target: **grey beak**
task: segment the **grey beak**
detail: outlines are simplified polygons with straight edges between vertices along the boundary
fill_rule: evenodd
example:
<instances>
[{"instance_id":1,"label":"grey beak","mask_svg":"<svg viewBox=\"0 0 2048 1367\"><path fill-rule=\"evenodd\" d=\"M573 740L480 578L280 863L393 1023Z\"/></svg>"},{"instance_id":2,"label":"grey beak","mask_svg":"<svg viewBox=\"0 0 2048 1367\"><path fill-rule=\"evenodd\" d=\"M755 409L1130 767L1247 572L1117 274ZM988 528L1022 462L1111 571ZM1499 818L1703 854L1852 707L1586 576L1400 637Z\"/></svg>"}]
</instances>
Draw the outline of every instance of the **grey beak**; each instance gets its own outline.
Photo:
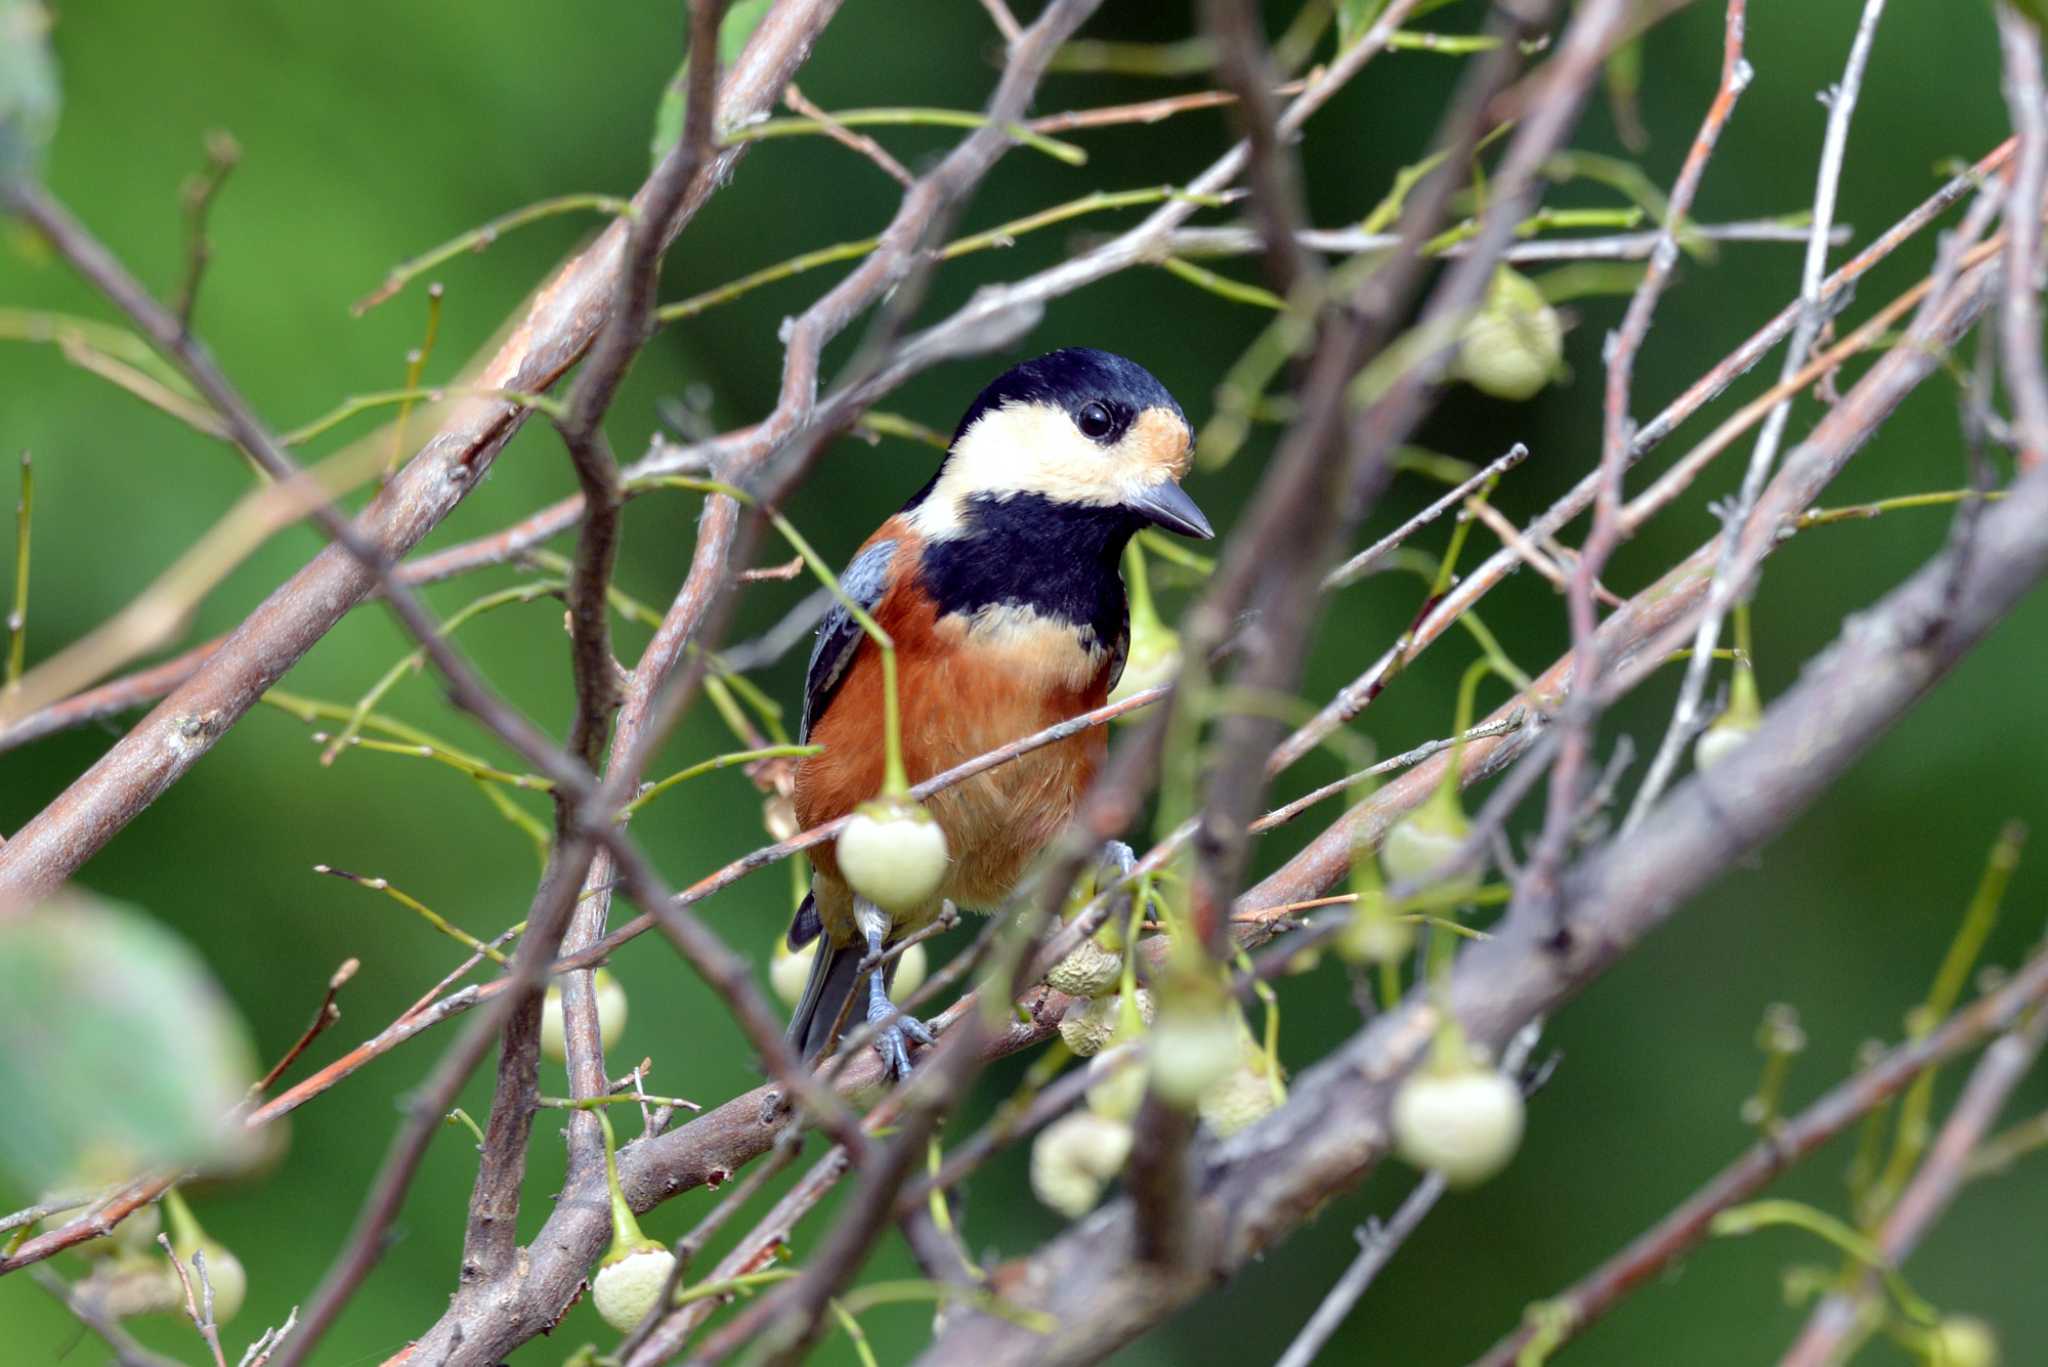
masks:
<instances>
[{"instance_id":1,"label":"grey beak","mask_svg":"<svg viewBox=\"0 0 2048 1367\"><path fill-rule=\"evenodd\" d=\"M1207 518L1186 492L1176 483L1164 481L1127 500L1126 507L1140 518L1182 535L1204 540L1213 539L1214 532Z\"/></svg>"}]
</instances>

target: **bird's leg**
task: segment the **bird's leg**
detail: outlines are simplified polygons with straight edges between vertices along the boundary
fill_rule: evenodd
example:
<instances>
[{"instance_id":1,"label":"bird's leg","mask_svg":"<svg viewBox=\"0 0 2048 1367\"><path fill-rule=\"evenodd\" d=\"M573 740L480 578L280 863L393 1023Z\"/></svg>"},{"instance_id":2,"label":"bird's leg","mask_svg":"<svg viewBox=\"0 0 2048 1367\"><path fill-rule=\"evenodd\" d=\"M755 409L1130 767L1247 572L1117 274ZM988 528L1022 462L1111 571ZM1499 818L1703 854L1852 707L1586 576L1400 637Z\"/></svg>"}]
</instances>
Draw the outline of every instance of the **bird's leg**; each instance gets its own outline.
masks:
<instances>
[{"instance_id":1,"label":"bird's leg","mask_svg":"<svg viewBox=\"0 0 2048 1367\"><path fill-rule=\"evenodd\" d=\"M890 1075L899 1080L907 1076L911 1067L907 1040L930 1046L936 1038L924 1022L900 1012L888 998L885 968L878 963L868 976L867 1021L879 1029L875 1044ZM854 919L865 937L870 961L878 961L883 953L891 924L886 914L867 900L856 898Z\"/></svg>"},{"instance_id":2,"label":"bird's leg","mask_svg":"<svg viewBox=\"0 0 2048 1367\"><path fill-rule=\"evenodd\" d=\"M1104 843L1095 869L1093 893L1097 895L1110 888L1118 888L1132 873L1137 861L1135 853L1130 845L1120 840L1109 840ZM1110 908L1106 923L1122 923L1129 913L1133 889L1119 888Z\"/></svg>"}]
</instances>

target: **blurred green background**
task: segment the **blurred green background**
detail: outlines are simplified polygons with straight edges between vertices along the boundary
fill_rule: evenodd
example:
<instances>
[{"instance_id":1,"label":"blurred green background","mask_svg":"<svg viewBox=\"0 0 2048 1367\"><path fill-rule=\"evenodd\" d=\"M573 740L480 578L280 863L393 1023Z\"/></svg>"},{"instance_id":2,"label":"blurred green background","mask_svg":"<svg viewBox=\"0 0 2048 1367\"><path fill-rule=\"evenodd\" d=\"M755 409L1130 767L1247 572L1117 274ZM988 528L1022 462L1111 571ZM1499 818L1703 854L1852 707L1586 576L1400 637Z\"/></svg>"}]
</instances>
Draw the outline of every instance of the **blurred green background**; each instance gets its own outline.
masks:
<instances>
[{"instance_id":1,"label":"blurred green background","mask_svg":"<svg viewBox=\"0 0 2048 1367\"><path fill-rule=\"evenodd\" d=\"M679 5L185 3L55 5L66 100L49 180L143 278L168 296L182 271L179 183L198 166L207 130L230 129L245 153L218 204L198 327L260 411L280 428L401 380L425 310L415 289L357 322L346 309L396 262L521 203L572 191L630 192L645 172L650 115L678 56ZM1351 1318L1326 1360L1457 1364L1667 1209L1749 1140L1737 1112L1758 1071L1751 1034L1766 1003L1796 1002L1812 1040L1789 1086L1793 1105L1839 1078L1862 1040L1892 1035L1934 968L2001 820L2048 825L2039 681L2048 670L2048 603L2035 599L1788 835L1728 877L1561 1017L1547 1038L1565 1057L1508 1175L1439 1209ZM536 870L531 848L451 770L361 751L323 769L302 724L261 708L82 872L84 884L150 909L198 945L273 1057L303 1026L338 961L363 959L315 1064L380 1028L455 961L455 948L388 901L308 871L319 862L383 876L479 934L522 917ZM31 660L79 636L135 594L249 485L232 454L64 363L52 347L0 347L0 446L33 450L39 476ZM289 1156L265 1178L199 1197L200 1214L250 1267L252 1290L232 1342L282 1318L319 1278L443 1034L386 1057L293 1118ZM1978 157L2004 135L1993 31L1983 3L1897 4L1885 17L1850 145L1840 213L1863 242L1927 194L1945 160ZM1825 115L1813 96L1839 74L1858 3L1754 5L1748 47L1757 71L1698 199L1706 221L1804 208ZM666 299L885 223L898 191L874 167L820 138L759 147L669 256ZM1827 1250L1785 1232L1708 1245L1562 1357L1583 1364L1724 1364L1772 1357L1798 1327L1779 1276ZM904 102L979 108L992 84L993 31L973 0L849 0L799 79L825 108ZM2035 1167L1968 1189L1907 1269L1924 1296L1997 1324L2013 1363L2048 1361L2048 1190ZM1352 1227L1396 1204L1412 1177L1392 1165L1242 1277L1120 1356L1129 1363L1270 1361L1353 1254ZM1804 534L1773 559L1755 616L1767 696L1838 628L1941 545L1947 517L1934 511ZM1140 358L1203 419L1217 378L1266 320L1156 271L1135 271L1054 305L1021 354L1083 342ZM620 453L643 448L660 398L704 385L721 426L764 413L778 381L777 325L829 283L831 271L766 290L659 335L636 367L609 425ZM1303 150L1317 223L1357 220L1424 146L1458 67L1438 54L1386 55L1312 124ZM1476 462L1521 439L1535 454L1496 499L1520 523L1588 468L1597 446L1599 345L1620 301L1577 303L1569 383L1520 406L1451 391L1421 439ZM381 1360L438 1315L452 1287L474 1155L463 1132L438 1138L382 1265L317 1356L338 1367ZM1636 410L1645 416L1795 294L1796 248L1732 245L1712 265L1686 264L1639 365ZM757 1081L735 1029L662 943L646 939L616 962L633 1010L614 1062L654 1056L653 1087L713 1103ZM1088 192L1186 180L1223 147L1229 124L1216 112L1085 135L1086 168L1012 151L965 211L975 229ZM841 558L928 475L934 453L905 442L839 443L788 510L828 557ZM451 264L436 376L449 376L591 224L557 218ZM1668 186L1712 90L1721 52L1719 6L1700 3L1650 37L1643 93L1647 172ZM671 880L684 882L762 841L753 790L730 771L663 797L635 825ZM1830 490L1830 504L1958 484L1956 387L1937 376ZM566 720L569 671L558 606L542 603L481 618L460 640L510 698L553 726ZM1389 574L1346 591L1323 629L1306 693L1319 700L1371 660L1414 611L1420 583ZM430 546L489 532L574 488L558 444L539 426L518 439ZM1453 634L1372 708L1359 725L1387 753L1446 732L1468 641ZM405 650L399 630L375 607L354 614L284 681L292 692L350 701ZM619 581L665 604L691 551L696 499L661 493L630 507ZM968 1243L992 1259L1026 1253L1058 1226L1029 1196L1019 1150L972 1183ZM82 730L0 757L0 831L13 831L108 745L111 731ZM0 1280L1 1362L95 1361L103 1352L23 1277ZM1343 976L1329 966L1285 985L1285 1058L1302 1067L1357 1025ZM1562 605L1528 573L1488 598L1484 615L1525 669L1544 667L1565 641ZM1043 233L946 267L925 314L1057 259L1107 219ZM1705 502L1733 485L1732 464L1622 552L1608 583L1627 593L1713 530ZM310 531L279 535L205 601L190 638L227 630L317 547ZM706 916L763 966L787 909L787 880L770 872L715 899ZM0 253L0 305L105 314L62 268ZM1006 356L945 365L888 406L945 429ZM1042 113L1198 88L1204 83L1064 75L1046 81ZM2040 932L2041 857L2023 868L1989 957L2012 965ZM1106 4L1091 36L1166 40L1189 32L1188 5ZM1269 430L1225 471L1190 483L1220 527L1233 522L1270 446ZM492 747L416 678L388 708L467 747ZM903 1362L926 1340L928 1310L897 1306L866 1317L879 1359ZM559 1120L542 1115L522 1228L536 1228L560 1174ZM1845 1146L1836 1145L1777 1188L1840 1210ZM551 1363L604 1330L582 1307L513 1361ZM1659 680L1609 728L1653 744L1676 680ZM1927 269L1931 239L1871 276L1858 307L1888 298ZM736 635L767 625L806 590L775 583L747 589ZM657 774L728 744L701 710L677 735ZM1373 536L1436 492L1404 478L1366 529ZM712 1199L694 1191L649 1218L655 1235L679 1234ZM951 139L914 128L879 135L914 167ZM1575 145L1621 153L1611 114L1596 99ZM442 612L517 576L505 571L433 589ZM188 1327L167 1320L140 1328L149 1343L198 1360ZM995 1071L950 1133L963 1135L1022 1064ZM800 690L800 652L761 680L788 704ZM1482 10L1467 0L1429 18L1443 32L1475 29ZM892 1237L870 1272L908 1276L913 1264ZM1336 774L1321 755L1288 776L1288 793ZM1259 847L1268 868L1308 835L1290 828ZM818 1360L852 1362L846 1337L831 1337ZM1611 202L1575 185L1554 203ZM2012 1114L2048 1101L2037 1078Z\"/></svg>"}]
</instances>

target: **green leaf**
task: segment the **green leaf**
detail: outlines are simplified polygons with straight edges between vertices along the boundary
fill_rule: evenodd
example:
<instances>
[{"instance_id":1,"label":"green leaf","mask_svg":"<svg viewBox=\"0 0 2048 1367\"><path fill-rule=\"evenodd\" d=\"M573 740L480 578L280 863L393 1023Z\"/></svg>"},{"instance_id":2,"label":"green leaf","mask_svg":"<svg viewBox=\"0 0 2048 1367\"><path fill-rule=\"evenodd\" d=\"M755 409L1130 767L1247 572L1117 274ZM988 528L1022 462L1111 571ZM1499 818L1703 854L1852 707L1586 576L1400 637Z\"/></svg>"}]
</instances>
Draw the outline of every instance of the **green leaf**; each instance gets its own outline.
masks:
<instances>
[{"instance_id":1,"label":"green leaf","mask_svg":"<svg viewBox=\"0 0 2048 1367\"><path fill-rule=\"evenodd\" d=\"M651 148L651 161L657 165L682 136L686 107L690 62L687 54L665 89L657 110ZM736 0L727 10L720 27L718 59L721 65L728 65L738 57L760 22L772 6L774 0Z\"/></svg>"},{"instance_id":2,"label":"green leaf","mask_svg":"<svg viewBox=\"0 0 2048 1367\"><path fill-rule=\"evenodd\" d=\"M1384 7L1386 0L1337 0L1336 11L1337 35L1337 48L1341 52L1367 31Z\"/></svg>"},{"instance_id":3,"label":"green leaf","mask_svg":"<svg viewBox=\"0 0 2048 1367\"><path fill-rule=\"evenodd\" d=\"M0 180L38 174L43 153L55 129L61 104L57 70L47 40L50 18L38 0L0 0Z\"/></svg>"},{"instance_id":4,"label":"green leaf","mask_svg":"<svg viewBox=\"0 0 2048 1367\"><path fill-rule=\"evenodd\" d=\"M210 1172L237 1171L256 1159L261 1148L254 1133L226 1119L256 1078L255 1056L248 1028L195 951L176 934L135 909L71 892L0 923L0 1098L0 1167L31 1192L81 1181L115 1180L149 1168L194 1166Z\"/></svg>"}]
</instances>

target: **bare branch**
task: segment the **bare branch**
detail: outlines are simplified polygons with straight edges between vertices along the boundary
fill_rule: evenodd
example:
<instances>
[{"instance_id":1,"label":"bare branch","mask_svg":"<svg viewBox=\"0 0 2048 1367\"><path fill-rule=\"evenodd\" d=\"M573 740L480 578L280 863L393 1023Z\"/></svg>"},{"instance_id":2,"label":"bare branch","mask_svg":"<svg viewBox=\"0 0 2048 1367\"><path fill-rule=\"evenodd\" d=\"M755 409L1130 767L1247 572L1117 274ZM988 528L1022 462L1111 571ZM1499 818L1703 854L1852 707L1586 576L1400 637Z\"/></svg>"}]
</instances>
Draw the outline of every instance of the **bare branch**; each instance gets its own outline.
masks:
<instances>
[{"instance_id":1,"label":"bare branch","mask_svg":"<svg viewBox=\"0 0 2048 1367\"><path fill-rule=\"evenodd\" d=\"M1810 239L1802 277L1800 311L1781 368L1781 381L1801 370L1827 316L1823 300L1828 230L1832 224L1850 120L1855 108L1884 0L1866 0L1840 83L1822 97L1829 110L1815 196ZM1749 587L1735 576L1735 537L1725 543L1730 562L1718 568L1708 605L1699 622L1676 708L1643 782L1631 804L1626 824L1632 828L1639 823L1669 781L1683 747L1698 730L1707 682L1723 622L1737 595ZM1791 399L1788 395L1773 408L1760 434L1735 502L1730 525L1740 527L1748 520L1773 465L1790 414Z\"/></svg>"},{"instance_id":2,"label":"bare branch","mask_svg":"<svg viewBox=\"0 0 2048 1367\"><path fill-rule=\"evenodd\" d=\"M1966 1180L1969 1161L1995 1123L2012 1091L2024 1080L2048 1039L2048 1011L2037 1010L2017 1028L1993 1042L1979 1062L1921 1166L1886 1217L1874 1243L1889 1267L1897 1267L1908 1257ZM1833 1291L1814 1307L1800 1336L1781 1361L1781 1367L1823 1367L1838 1360L1859 1319L1860 1308L1875 1287L1875 1275L1866 1275L1852 1292Z\"/></svg>"},{"instance_id":3,"label":"bare branch","mask_svg":"<svg viewBox=\"0 0 2048 1367\"><path fill-rule=\"evenodd\" d=\"M2048 996L2048 953L2038 953L2006 986L1958 1012L1923 1039L1901 1045L1839 1085L1751 1147L1664 1218L1574 1285L1544 1303L1551 1311L1544 1321L1569 1339L1589 1328L1627 1295L1645 1285L1708 1237L1714 1215L1751 1197L1789 1168L1908 1087L1923 1072L1959 1055L2033 1008L2036 1032L2048 1015L2037 1008ZM1536 1328L1526 1323L1474 1361L1471 1367L1512 1367ZM2016 1037L2007 1036L1993 1050L2015 1043Z\"/></svg>"}]
</instances>

